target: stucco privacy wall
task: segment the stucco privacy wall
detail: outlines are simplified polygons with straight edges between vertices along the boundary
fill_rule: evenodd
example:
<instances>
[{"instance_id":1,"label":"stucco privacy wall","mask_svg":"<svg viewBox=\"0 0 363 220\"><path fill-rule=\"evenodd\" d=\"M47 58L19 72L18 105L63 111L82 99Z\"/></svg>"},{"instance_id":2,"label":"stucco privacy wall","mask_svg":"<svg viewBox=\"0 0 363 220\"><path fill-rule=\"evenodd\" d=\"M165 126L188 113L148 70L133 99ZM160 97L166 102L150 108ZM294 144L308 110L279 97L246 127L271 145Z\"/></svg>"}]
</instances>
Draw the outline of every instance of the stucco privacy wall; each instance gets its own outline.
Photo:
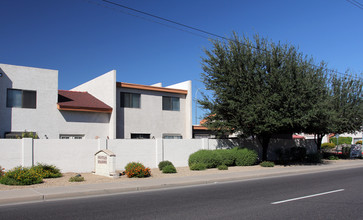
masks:
<instances>
[{"instance_id":1,"label":"stucco privacy wall","mask_svg":"<svg viewBox=\"0 0 363 220\"><path fill-rule=\"evenodd\" d=\"M0 139L0 165L4 168L9 169L17 166L22 165L22 154L23 156L22 149L22 142L21 140L13 139Z\"/></svg>"},{"instance_id":2,"label":"stucco privacy wall","mask_svg":"<svg viewBox=\"0 0 363 220\"><path fill-rule=\"evenodd\" d=\"M76 172L89 172L93 170L94 160L93 161L94 155L99 149L98 144L98 140L82 139L83 140L69 139L34 139L34 164L41 163L51 164L55 165L60 168L63 172L67 172L71 171Z\"/></svg>"},{"instance_id":3,"label":"stucco privacy wall","mask_svg":"<svg viewBox=\"0 0 363 220\"><path fill-rule=\"evenodd\" d=\"M25 130L37 132L41 138L45 138L45 135L50 138L58 138L57 123L56 119L59 113L56 107L58 95L58 71L54 70L37 68L12 65L4 64L0 64L0 70L2 74L0 78L0 138L3 137L5 132L16 131L20 132ZM36 109L30 108L6 107L7 93L8 88L24 90L29 90L36 91ZM46 123L38 123L40 122L48 122Z\"/></svg>"},{"instance_id":4,"label":"stucco privacy wall","mask_svg":"<svg viewBox=\"0 0 363 220\"><path fill-rule=\"evenodd\" d=\"M117 139L113 140L108 140L107 149L111 150L116 156L116 169L124 169L125 165L129 162L142 162L145 166L153 168L157 166L156 157L156 140L149 139L145 140L134 140Z\"/></svg>"},{"instance_id":5,"label":"stucco privacy wall","mask_svg":"<svg viewBox=\"0 0 363 220\"><path fill-rule=\"evenodd\" d=\"M30 166L38 162L41 163L53 164L60 168L62 172L90 172L94 170L94 154L101 149L108 149L116 154L116 170L123 170L126 164L133 161L137 162L141 162L146 166L152 168L156 168L159 162L163 160L168 160L174 163L176 167L188 166L188 156L200 149L214 149L241 146L251 148L255 148L258 143L251 142L241 143L237 143L233 140L194 139L188 140L185 139L181 140L151 139L147 140L113 140L101 139L95 140L83 139L79 140L51 139L38 139L34 140L27 138L14 140L0 139L0 165L8 170L19 165ZM276 149L282 147L287 149L294 146L307 146L309 152L316 152L316 147L313 140L304 140L300 141L296 144L293 140L276 140L271 143L268 159L274 159Z\"/></svg>"},{"instance_id":6,"label":"stucco privacy wall","mask_svg":"<svg viewBox=\"0 0 363 220\"><path fill-rule=\"evenodd\" d=\"M107 131L108 135L107 136L111 139L115 139L116 137L116 95L115 97L116 91L116 69L106 73L96 78L78 86L70 90L73 91L86 91L95 97L111 107L113 110L111 114ZM101 138L106 138L105 136Z\"/></svg>"},{"instance_id":7,"label":"stucco privacy wall","mask_svg":"<svg viewBox=\"0 0 363 220\"><path fill-rule=\"evenodd\" d=\"M207 139L193 139L187 140L179 139L181 140L164 139L163 142L163 156L161 160L167 160L172 161L174 165L178 167L183 166L188 166L187 162L190 154L192 153L190 152L195 152L201 149L208 149Z\"/></svg>"}]
</instances>

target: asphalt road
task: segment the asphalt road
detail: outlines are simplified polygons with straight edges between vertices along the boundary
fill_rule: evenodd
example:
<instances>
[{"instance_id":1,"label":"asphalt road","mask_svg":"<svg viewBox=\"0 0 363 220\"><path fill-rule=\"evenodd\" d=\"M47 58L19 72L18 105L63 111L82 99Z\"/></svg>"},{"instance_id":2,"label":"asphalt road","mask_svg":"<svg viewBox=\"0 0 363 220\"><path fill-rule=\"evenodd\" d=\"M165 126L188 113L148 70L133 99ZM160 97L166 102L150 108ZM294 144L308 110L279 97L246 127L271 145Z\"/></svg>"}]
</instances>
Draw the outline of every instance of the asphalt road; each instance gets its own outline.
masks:
<instances>
[{"instance_id":1,"label":"asphalt road","mask_svg":"<svg viewBox=\"0 0 363 220\"><path fill-rule=\"evenodd\" d=\"M345 170L324 172L319 173L260 179L207 185L121 194L110 196L104 196L85 198L42 202L36 203L0 206L0 219L199 219L336 219L363 219L363 167Z\"/></svg>"}]
</instances>

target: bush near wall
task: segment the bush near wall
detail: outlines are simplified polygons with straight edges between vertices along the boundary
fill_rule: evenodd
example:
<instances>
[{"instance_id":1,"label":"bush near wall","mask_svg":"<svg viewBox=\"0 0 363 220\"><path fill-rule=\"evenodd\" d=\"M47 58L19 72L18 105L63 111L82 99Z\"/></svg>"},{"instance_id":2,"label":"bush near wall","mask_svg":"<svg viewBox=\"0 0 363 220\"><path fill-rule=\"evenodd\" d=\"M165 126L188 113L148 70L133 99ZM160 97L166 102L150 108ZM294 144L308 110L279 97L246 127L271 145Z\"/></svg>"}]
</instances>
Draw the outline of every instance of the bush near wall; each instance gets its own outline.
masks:
<instances>
[{"instance_id":1,"label":"bush near wall","mask_svg":"<svg viewBox=\"0 0 363 220\"><path fill-rule=\"evenodd\" d=\"M207 167L205 168L215 168L222 163L222 159L220 155L214 150L200 150L194 153L189 156L188 163L189 167L190 167L194 164L203 164Z\"/></svg>"},{"instance_id":2,"label":"bush near wall","mask_svg":"<svg viewBox=\"0 0 363 220\"><path fill-rule=\"evenodd\" d=\"M245 148L239 149L238 147L231 149L205 150L200 150L190 155L188 162L190 168L194 164L205 164L207 168L215 168L220 165L233 166L235 165L240 166L250 166L256 164L258 159L258 155L256 151Z\"/></svg>"},{"instance_id":3,"label":"bush near wall","mask_svg":"<svg viewBox=\"0 0 363 220\"><path fill-rule=\"evenodd\" d=\"M337 146L333 143L324 143L322 144L321 145L321 149L327 151L332 150Z\"/></svg>"},{"instance_id":4,"label":"bush near wall","mask_svg":"<svg viewBox=\"0 0 363 220\"><path fill-rule=\"evenodd\" d=\"M168 166L169 165L175 166L172 164L172 162L165 160L167 161L163 161L159 162L158 167L160 171L162 171L164 167Z\"/></svg>"},{"instance_id":5,"label":"bush near wall","mask_svg":"<svg viewBox=\"0 0 363 220\"><path fill-rule=\"evenodd\" d=\"M256 151L245 148L240 149L236 148L233 149L236 157L235 164L238 166L250 166L255 165L258 160L258 155Z\"/></svg>"},{"instance_id":6,"label":"bush near wall","mask_svg":"<svg viewBox=\"0 0 363 220\"><path fill-rule=\"evenodd\" d=\"M0 178L0 182L1 184L10 185L30 185L40 183L44 180L43 179L42 175L35 170L35 169L23 167L19 166L20 167L15 167L15 168L6 172L4 176Z\"/></svg>"},{"instance_id":7,"label":"bush near wall","mask_svg":"<svg viewBox=\"0 0 363 220\"><path fill-rule=\"evenodd\" d=\"M177 171L175 167L173 166L175 165L170 164L172 165L168 165L166 166L162 169L162 173L177 173Z\"/></svg>"},{"instance_id":8,"label":"bush near wall","mask_svg":"<svg viewBox=\"0 0 363 220\"><path fill-rule=\"evenodd\" d=\"M347 144L351 144L352 142L352 137L339 137L338 140L339 143L337 143L337 139L336 137L332 137L331 139L330 137L330 143L334 143L336 145Z\"/></svg>"},{"instance_id":9,"label":"bush near wall","mask_svg":"<svg viewBox=\"0 0 363 220\"><path fill-rule=\"evenodd\" d=\"M127 176L127 177L131 178L133 177L140 178L147 177L151 176L151 173L150 168L145 168L145 167L142 163L136 162L129 162L125 167L125 172Z\"/></svg>"},{"instance_id":10,"label":"bush near wall","mask_svg":"<svg viewBox=\"0 0 363 220\"><path fill-rule=\"evenodd\" d=\"M41 174L43 178L57 178L62 176L62 174L59 169L55 166L54 165L50 165L46 164L38 163L36 166L32 167L37 173Z\"/></svg>"},{"instance_id":11,"label":"bush near wall","mask_svg":"<svg viewBox=\"0 0 363 220\"><path fill-rule=\"evenodd\" d=\"M219 156L221 160L221 161L220 165L233 166L235 165L236 156L235 155L235 150L231 149L217 149L219 150L215 150L215 151Z\"/></svg>"},{"instance_id":12,"label":"bush near wall","mask_svg":"<svg viewBox=\"0 0 363 220\"><path fill-rule=\"evenodd\" d=\"M24 167L18 166L7 172L3 172L5 171L0 167L0 182L1 184L10 185L28 185L37 184L43 182L43 178L54 178L61 177L62 175L60 171L56 166L52 165L42 164L38 163L37 166L29 167Z\"/></svg>"}]
</instances>

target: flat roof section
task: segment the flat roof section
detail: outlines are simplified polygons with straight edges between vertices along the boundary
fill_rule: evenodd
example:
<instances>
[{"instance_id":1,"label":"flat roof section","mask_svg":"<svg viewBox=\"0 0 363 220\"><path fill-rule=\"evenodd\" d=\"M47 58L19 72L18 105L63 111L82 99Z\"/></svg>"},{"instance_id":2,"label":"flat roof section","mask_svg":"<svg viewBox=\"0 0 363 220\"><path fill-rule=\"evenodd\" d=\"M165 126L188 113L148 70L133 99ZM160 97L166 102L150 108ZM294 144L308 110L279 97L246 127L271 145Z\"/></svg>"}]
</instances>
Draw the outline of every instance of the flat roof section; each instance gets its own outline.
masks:
<instances>
[{"instance_id":1,"label":"flat roof section","mask_svg":"<svg viewBox=\"0 0 363 220\"><path fill-rule=\"evenodd\" d=\"M154 91L163 92L180 94L187 95L188 93L188 91L186 90L169 88L161 87L151 86L136 84L131 83L117 82L116 85L118 87L123 88L138 89L143 90Z\"/></svg>"}]
</instances>

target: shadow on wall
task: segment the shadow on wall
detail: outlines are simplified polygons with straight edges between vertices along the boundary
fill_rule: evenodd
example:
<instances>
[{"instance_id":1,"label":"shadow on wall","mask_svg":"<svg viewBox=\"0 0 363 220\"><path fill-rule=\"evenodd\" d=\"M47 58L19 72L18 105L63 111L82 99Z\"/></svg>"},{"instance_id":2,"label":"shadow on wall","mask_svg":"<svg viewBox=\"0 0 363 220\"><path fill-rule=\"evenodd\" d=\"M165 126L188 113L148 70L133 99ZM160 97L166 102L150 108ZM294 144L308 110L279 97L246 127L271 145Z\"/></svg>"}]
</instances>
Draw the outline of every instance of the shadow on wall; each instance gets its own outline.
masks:
<instances>
[{"instance_id":1,"label":"shadow on wall","mask_svg":"<svg viewBox=\"0 0 363 220\"><path fill-rule=\"evenodd\" d=\"M125 137L124 133L125 133L124 129L125 119L125 115L124 117L125 112L123 107L119 107L121 106L120 99L120 93L118 90L116 98L117 101L116 106L117 106L116 113L116 138L119 139L124 139Z\"/></svg>"},{"instance_id":2,"label":"shadow on wall","mask_svg":"<svg viewBox=\"0 0 363 220\"><path fill-rule=\"evenodd\" d=\"M94 123L109 123L110 121L110 114L102 113L86 112L66 111L60 111L61 115L62 115L66 122L75 122Z\"/></svg>"},{"instance_id":3,"label":"shadow on wall","mask_svg":"<svg viewBox=\"0 0 363 220\"><path fill-rule=\"evenodd\" d=\"M274 160L278 159L278 152L282 150L288 150L293 147L303 147L307 149L307 153L316 153L316 145L314 140L310 140L288 139L279 139L271 139L269 144L268 153L268 160ZM261 143L256 139L208 139L216 142L216 149L230 149L234 147L238 147L251 149L255 150L258 154L261 159L262 157L262 150Z\"/></svg>"},{"instance_id":4,"label":"shadow on wall","mask_svg":"<svg viewBox=\"0 0 363 220\"><path fill-rule=\"evenodd\" d=\"M5 71L0 67L0 123L0 138L4 138L6 132L10 132L12 129L11 125L12 117L12 108L8 108L7 105L7 90L8 88L12 88L13 83L12 82L8 77Z\"/></svg>"}]
</instances>

